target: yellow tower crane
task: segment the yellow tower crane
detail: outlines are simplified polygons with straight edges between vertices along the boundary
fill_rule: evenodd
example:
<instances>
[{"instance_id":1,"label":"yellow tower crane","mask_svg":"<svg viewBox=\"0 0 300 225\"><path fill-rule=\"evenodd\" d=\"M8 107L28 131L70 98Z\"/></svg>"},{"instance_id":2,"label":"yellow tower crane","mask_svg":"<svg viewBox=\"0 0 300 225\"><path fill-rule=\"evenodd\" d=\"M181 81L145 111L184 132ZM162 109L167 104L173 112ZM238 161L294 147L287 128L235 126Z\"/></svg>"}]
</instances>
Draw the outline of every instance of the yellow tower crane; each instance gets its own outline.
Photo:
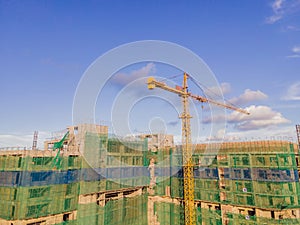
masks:
<instances>
[{"instance_id":1,"label":"yellow tower crane","mask_svg":"<svg viewBox=\"0 0 300 225\"><path fill-rule=\"evenodd\" d=\"M247 111L239 108L210 99L200 96L194 95L188 91L188 84L187 82L188 76L185 72L183 78L183 83L182 87L173 88L168 86L162 82L156 81L154 77L148 77L148 88L151 90L157 87L173 93L177 94L181 97L182 101L183 111L179 118L182 120L182 142L183 160L184 182L184 209L185 225L195 225L196 223L195 213L194 194L194 178L193 173L192 152L191 129L190 124L190 120L191 116L189 112L189 98L192 98L201 102L211 103L218 106L244 113L250 115Z\"/></svg>"}]
</instances>

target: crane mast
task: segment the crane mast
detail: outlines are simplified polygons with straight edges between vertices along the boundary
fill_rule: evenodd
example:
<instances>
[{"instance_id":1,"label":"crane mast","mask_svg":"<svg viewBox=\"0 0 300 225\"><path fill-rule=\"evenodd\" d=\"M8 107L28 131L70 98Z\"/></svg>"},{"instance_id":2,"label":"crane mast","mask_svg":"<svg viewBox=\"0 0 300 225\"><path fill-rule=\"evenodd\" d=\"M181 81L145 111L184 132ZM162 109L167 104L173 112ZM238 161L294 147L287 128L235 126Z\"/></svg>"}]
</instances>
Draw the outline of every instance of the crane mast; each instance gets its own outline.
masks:
<instances>
[{"instance_id":1,"label":"crane mast","mask_svg":"<svg viewBox=\"0 0 300 225\"><path fill-rule=\"evenodd\" d=\"M148 89L153 90L156 86L167 91L177 94L181 97L182 103L182 112L179 118L182 120L182 145L184 180L184 209L185 225L195 225L196 223L195 207L194 200L194 177L193 173L192 150L191 129L190 122L191 116L189 110L189 98L192 98L198 101L211 103L218 106L233 110L249 115L247 111L239 108L210 99L200 96L191 94L188 90L188 82L187 84L188 75L184 72L182 87L173 88L166 85L165 83L157 81L152 77L148 77Z\"/></svg>"},{"instance_id":2,"label":"crane mast","mask_svg":"<svg viewBox=\"0 0 300 225\"><path fill-rule=\"evenodd\" d=\"M191 129L190 122L191 116L189 112L189 100L187 80L187 75L188 74L184 73L183 84L183 90L184 94L181 95L182 101L183 111L180 117L182 121L182 144L183 160L184 182L184 201L185 225L192 225L196 223L195 218L194 195L194 178L193 173L192 152Z\"/></svg>"}]
</instances>

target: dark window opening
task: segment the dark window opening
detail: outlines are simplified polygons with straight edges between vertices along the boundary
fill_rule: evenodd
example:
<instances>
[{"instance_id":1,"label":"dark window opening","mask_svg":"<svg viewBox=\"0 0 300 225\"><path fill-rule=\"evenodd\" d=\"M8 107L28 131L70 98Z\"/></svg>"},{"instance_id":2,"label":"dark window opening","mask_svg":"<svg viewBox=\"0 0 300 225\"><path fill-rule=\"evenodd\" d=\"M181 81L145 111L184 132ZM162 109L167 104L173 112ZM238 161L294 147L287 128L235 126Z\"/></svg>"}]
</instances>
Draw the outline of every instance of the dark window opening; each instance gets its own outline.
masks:
<instances>
[{"instance_id":1,"label":"dark window opening","mask_svg":"<svg viewBox=\"0 0 300 225\"><path fill-rule=\"evenodd\" d=\"M22 157L19 157L18 164L18 168L22 167L21 166L22 161Z\"/></svg>"},{"instance_id":2,"label":"dark window opening","mask_svg":"<svg viewBox=\"0 0 300 225\"><path fill-rule=\"evenodd\" d=\"M295 202L294 201L294 197L291 196L290 198L292 206Z\"/></svg>"},{"instance_id":3,"label":"dark window opening","mask_svg":"<svg viewBox=\"0 0 300 225\"><path fill-rule=\"evenodd\" d=\"M12 211L11 216L14 217L15 211L15 206L12 206Z\"/></svg>"},{"instance_id":4,"label":"dark window opening","mask_svg":"<svg viewBox=\"0 0 300 225\"><path fill-rule=\"evenodd\" d=\"M66 213L68 214L64 214L63 217L63 221L69 221L70 217L70 213Z\"/></svg>"},{"instance_id":5,"label":"dark window opening","mask_svg":"<svg viewBox=\"0 0 300 225\"><path fill-rule=\"evenodd\" d=\"M244 178L247 179L251 179L251 175L250 170L245 170L243 171L244 173Z\"/></svg>"},{"instance_id":6,"label":"dark window opening","mask_svg":"<svg viewBox=\"0 0 300 225\"><path fill-rule=\"evenodd\" d=\"M269 205L273 205L273 200L271 196L269 199ZM273 212L274 214L274 211Z\"/></svg>"},{"instance_id":7,"label":"dark window opening","mask_svg":"<svg viewBox=\"0 0 300 225\"><path fill-rule=\"evenodd\" d=\"M245 186L248 192L251 192L252 190L252 184L250 183L245 183Z\"/></svg>"},{"instance_id":8,"label":"dark window opening","mask_svg":"<svg viewBox=\"0 0 300 225\"><path fill-rule=\"evenodd\" d=\"M13 199L16 200L17 196L17 189L14 189L14 195Z\"/></svg>"},{"instance_id":9,"label":"dark window opening","mask_svg":"<svg viewBox=\"0 0 300 225\"><path fill-rule=\"evenodd\" d=\"M69 210L71 206L71 199L69 198L70 199L65 199L64 206L64 210Z\"/></svg>"},{"instance_id":10,"label":"dark window opening","mask_svg":"<svg viewBox=\"0 0 300 225\"><path fill-rule=\"evenodd\" d=\"M20 173L18 172L17 171L16 178L16 184L19 184Z\"/></svg>"},{"instance_id":11,"label":"dark window opening","mask_svg":"<svg viewBox=\"0 0 300 225\"><path fill-rule=\"evenodd\" d=\"M68 166L70 167L75 166L76 163L76 159L79 157L75 155L70 155L68 158Z\"/></svg>"},{"instance_id":12,"label":"dark window opening","mask_svg":"<svg viewBox=\"0 0 300 225\"><path fill-rule=\"evenodd\" d=\"M251 211L248 211L248 215L251 216L255 216L255 210Z\"/></svg>"},{"instance_id":13,"label":"dark window opening","mask_svg":"<svg viewBox=\"0 0 300 225\"><path fill-rule=\"evenodd\" d=\"M46 178L49 178L51 174L50 170L49 172L33 172L31 173L31 177L33 182L40 181L44 181L48 179Z\"/></svg>"},{"instance_id":14,"label":"dark window opening","mask_svg":"<svg viewBox=\"0 0 300 225\"><path fill-rule=\"evenodd\" d=\"M248 157L244 157L242 158L243 164L244 165L249 165L249 158Z\"/></svg>"},{"instance_id":15,"label":"dark window opening","mask_svg":"<svg viewBox=\"0 0 300 225\"><path fill-rule=\"evenodd\" d=\"M34 164L35 165L43 165L43 157L34 157L33 156L32 161Z\"/></svg>"},{"instance_id":16,"label":"dark window opening","mask_svg":"<svg viewBox=\"0 0 300 225\"><path fill-rule=\"evenodd\" d=\"M288 183L289 191L293 191L293 188L292 183Z\"/></svg>"},{"instance_id":17,"label":"dark window opening","mask_svg":"<svg viewBox=\"0 0 300 225\"><path fill-rule=\"evenodd\" d=\"M258 174L259 172L259 178L263 179L267 179L267 176L266 171L262 170L259 170Z\"/></svg>"},{"instance_id":18,"label":"dark window opening","mask_svg":"<svg viewBox=\"0 0 300 225\"><path fill-rule=\"evenodd\" d=\"M274 211L271 211L271 218L275 218L275 214Z\"/></svg>"}]
</instances>

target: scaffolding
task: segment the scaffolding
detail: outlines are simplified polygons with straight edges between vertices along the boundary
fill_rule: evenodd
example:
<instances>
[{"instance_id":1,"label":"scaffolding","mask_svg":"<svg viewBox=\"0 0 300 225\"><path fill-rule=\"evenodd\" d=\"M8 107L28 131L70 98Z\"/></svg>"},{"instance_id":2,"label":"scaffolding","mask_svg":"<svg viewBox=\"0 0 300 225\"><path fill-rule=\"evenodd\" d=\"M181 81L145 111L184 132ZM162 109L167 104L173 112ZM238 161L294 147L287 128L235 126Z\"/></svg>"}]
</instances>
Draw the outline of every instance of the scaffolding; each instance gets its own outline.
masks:
<instances>
[{"instance_id":1,"label":"scaffolding","mask_svg":"<svg viewBox=\"0 0 300 225\"><path fill-rule=\"evenodd\" d=\"M296 145L287 141L254 141L244 142L222 143L219 151L215 154L210 153L208 145L202 144L196 145L193 157L195 185L195 197L197 220L197 224L297 224L300 219L299 160L298 149ZM183 179L183 175L180 165L182 166L181 147L179 146L168 154L168 151L159 151L153 156L157 160L156 177L157 182L154 195L176 199L183 199L183 193L182 187ZM158 217L159 222L163 224L168 224L169 220L161 222L159 218L165 218L170 210L165 210L166 215ZM166 160L167 156L171 158ZM172 171L178 171L173 174Z\"/></svg>"},{"instance_id":2,"label":"scaffolding","mask_svg":"<svg viewBox=\"0 0 300 225\"><path fill-rule=\"evenodd\" d=\"M49 148L43 151L31 150L0 151L0 224L73 224L134 224L147 224L147 195L145 187L149 185L148 167L143 166L148 163L145 153L147 149L147 143L144 139L136 140L122 140L115 138L110 138L106 135L86 132L83 154L78 151L68 151L67 146L69 139L73 137L67 133L60 141L52 141L47 144ZM93 151L99 151L94 154L98 157L93 167L86 157Z\"/></svg>"},{"instance_id":3,"label":"scaffolding","mask_svg":"<svg viewBox=\"0 0 300 225\"><path fill-rule=\"evenodd\" d=\"M75 139L71 131L68 136L59 140L49 141L47 150L20 150L0 151L0 225L66 224L115 225L119 224L154 225L172 224L179 225L184 224L182 151L181 146L163 146L159 149L149 148L147 138L125 138L111 137L105 133L85 132L81 148L75 152L75 145L68 145ZM209 146L205 144L195 145L193 158L195 185L195 212L197 224L205 225L278 224L300 224L300 208L299 159L298 146L288 141L266 141L233 142L219 144L220 148L217 153L211 152ZM55 159L59 159L59 165L52 166ZM54 150L55 142L58 148Z\"/></svg>"}]
</instances>

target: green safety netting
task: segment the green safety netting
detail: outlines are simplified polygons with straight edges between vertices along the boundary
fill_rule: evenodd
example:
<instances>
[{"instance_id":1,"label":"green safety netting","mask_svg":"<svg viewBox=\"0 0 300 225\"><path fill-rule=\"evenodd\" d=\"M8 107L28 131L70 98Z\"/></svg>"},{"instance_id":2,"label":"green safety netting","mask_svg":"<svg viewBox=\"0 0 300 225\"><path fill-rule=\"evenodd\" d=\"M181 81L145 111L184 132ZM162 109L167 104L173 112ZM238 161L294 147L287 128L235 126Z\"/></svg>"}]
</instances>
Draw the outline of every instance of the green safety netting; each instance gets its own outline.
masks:
<instances>
[{"instance_id":1,"label":"green safety netting","mask_svg":"<svg viewBox=\"0 0 300 225\"><path fill-rule=\"evenodd\" d=\"M69 131L68 131L59 142L55 142L53 146L53 150L59 149L56 155L53 160L52 165L54 167L58 169L62 168L61 167L61 162L62 160L60 156L60 150L62 149L63 145L63 144L65 140L68 136L69 135Z\"/></svg>"},{"instance_id":2,"label":"green safety netting","mask_svg":"<svg viewBox=\"0 0 300 225\"><path fill-rule=\"evenodd\" d=\"M69 131L68 131L59 142L55 142L53 146L53 150L60 149L63 147L63 144L65 140L68 136L69 135Z\"/></svg>"}]
</instances>

